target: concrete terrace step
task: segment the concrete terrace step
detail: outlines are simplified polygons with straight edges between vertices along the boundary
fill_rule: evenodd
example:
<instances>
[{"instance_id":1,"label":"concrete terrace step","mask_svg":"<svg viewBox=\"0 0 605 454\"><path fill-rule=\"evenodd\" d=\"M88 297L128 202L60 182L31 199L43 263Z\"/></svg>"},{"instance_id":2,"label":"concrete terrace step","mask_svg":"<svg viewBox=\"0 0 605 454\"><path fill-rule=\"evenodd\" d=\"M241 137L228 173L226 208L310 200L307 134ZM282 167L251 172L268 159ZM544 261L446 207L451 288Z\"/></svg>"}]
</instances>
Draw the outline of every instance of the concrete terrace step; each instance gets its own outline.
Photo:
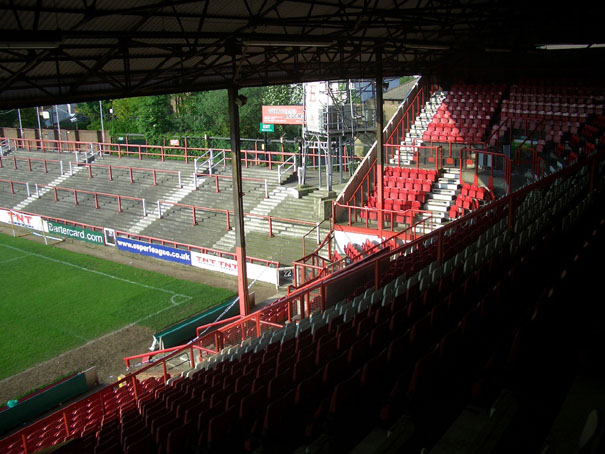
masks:
<instances>
[{"instance_id":1,"label":"concrete terrace step","mask_svg":"<svg viewBox=\"0 0 605 454\"><path fill-rule=\"evenodd\" d=\"M20 203L13 207L13 209L18 210L23 210L31 204L40 197L52 190L48 187L39 189L38 195L35 194L34 185L31 185L30 190L32 193L29 197L22 201ZM61 186L67 180L72 176L68 172L62 175L57 177L48 184L48 186ZM80 167L74 167L74 174L80 171L84 168Z\"/></svg>"},{"instance_id":2,"label":"concrete terrace step","mask_svg":"<svg viewBox=\"0 0 605 454\"><path fill-rule=\"evenodd\" d=\"M451 194L435 193L432 192L427 194L427 198L430 200L434 200L451 201L454 195L455 194Z\"/></svg>"},{"instance_id":3,"label":"concrete terrace step","mask_svg":"<svg viewBox=\"0 0 605 454\"><path fill-rule=\"evenodd\" d=\"M438 200L430 199L431 200L427 201L425 205L426 209L430 211L447 212L451 203L451 201Z\"/></svg>"},{"instance_id":4,"label":"concrete terrace step","mask_svg":"<svg viewBox=\"0 0 605 454\"><path fill-rule=\"evenodd\" d=\"M433 184L436 189L444 190L448 190L455 191L459 188L459 183L450 180L447 180L443 181L439 181Z\"/></svg>"}]
</instances>

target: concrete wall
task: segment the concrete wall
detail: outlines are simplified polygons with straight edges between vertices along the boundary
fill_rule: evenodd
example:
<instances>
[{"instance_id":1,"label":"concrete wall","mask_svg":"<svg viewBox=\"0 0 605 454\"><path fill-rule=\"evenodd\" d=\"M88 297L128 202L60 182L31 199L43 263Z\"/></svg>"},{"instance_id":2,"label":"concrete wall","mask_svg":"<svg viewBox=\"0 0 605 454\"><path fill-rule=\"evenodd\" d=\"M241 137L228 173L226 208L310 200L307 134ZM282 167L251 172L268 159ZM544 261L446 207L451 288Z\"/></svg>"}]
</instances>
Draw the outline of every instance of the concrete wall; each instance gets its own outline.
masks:
<instances>
[{"instance_id":1,"label":"concrete wall","mask_svg":"<svg viewBox=\"0 0 605 454\"><path fill-rule=\"evenodd\" d=\"M102 133L101 131L91 130L69 130L61 129L61 136L63 140L86 142L97 142L101 141ZM0 136L7 138L20 138L20 133L19 128L5 127L0 127ZM28 139L39 139L39 130L36 128L23 128L23 138ZM43 139L55 140L56 135L56 130L44 128L41 130ZM109 143L110 139L109 132L105 131L105 143Z\"/></svg>"}]
</instances>

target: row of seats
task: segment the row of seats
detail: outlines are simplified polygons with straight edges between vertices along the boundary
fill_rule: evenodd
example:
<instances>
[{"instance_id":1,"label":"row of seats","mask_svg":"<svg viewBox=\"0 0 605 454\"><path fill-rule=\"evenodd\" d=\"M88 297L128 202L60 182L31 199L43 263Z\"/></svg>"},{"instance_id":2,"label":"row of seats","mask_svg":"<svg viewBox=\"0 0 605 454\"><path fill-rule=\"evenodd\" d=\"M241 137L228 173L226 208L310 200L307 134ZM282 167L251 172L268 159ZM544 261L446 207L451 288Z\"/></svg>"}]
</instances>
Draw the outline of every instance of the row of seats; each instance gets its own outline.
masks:
<instances>
[{"instance_id":1,"label":"row of seats","mask_svg":"<svg viewBox=\"0 0 605 454\"><path fill-rule=\"evenodd\" d=\"M473 184L462 182L461 185L460 194L463 196L468 196L474 199L481 201L490 201L494 199L493 192L487 188Z\"/></svg>"},{"instance_id":2,"label":"row of seats","mask_svg":"<svg viewBox=\"0 0 605 454\"><path fill-rule=\"evenodd\" d=\"M466 118L473 119L477 119L490 118L491 113L495 110L495 105L498 101L492 101L486 98L485 103L478 102L480 100L473 100L466 103L465 102L447 101L447 97L439 107L433 118L436 119L450 119L448 118L462 119Z\"/></svg>"},{"instance_id":3,"label":"row of seats","mask_svg":"<svg viewBox=\"0 0 605 454\"><path fill-rule=\"evenodd\" d=\"M486 188L464 182L463 181L460 190L452 204L448 208L448 214L451 219L455 219L464 215L470 211L477 209L481 206L482 203L493 200L494 196L492 191Z\"/></svg>"},{"instance_id":4,"label":"row of seats","mask_svg":"<svg viewBox=\"0 0 605 454\"><path fill-rule=\"evenodd\" d=\"M474 210L479 208L479 204L478 200L469 196L460 195L455 198L455 203L450 206L448 212L450 219L455 219L464 215L470 211Z\"/></svg>"},{"instance_id":5,"label":"row of seats","mask_svg":"<svg viewBox=\"0 0 605 454\"><path fill-rule=\"evenodd\" d=\"M447 93L448 95L469 98L478 95L482 98L492 96L496 96L501 97L505 86L503 85L492 85L470 84L454 84Z\"/></svg>"},{"instance_id":6,"label":"row of seats","mask_svg":"<svg viewBox=\"0 0 605 454\"><path fill-rule=\"evenodd\" d=\"M412 191L427 193L431 190L432 181L428 179L419 179L391 176L393 177L385 177L384 182L385 188L400 189L406 189Z\"/></svg>"},{"instance_id":7,"label":"row of seats","mask_svg":"<svg viewBox=\"0 0 605 454\"><path fill-rule=\"evenodd\" d=\"M603 87L599 86L585 87L587 86L581 86L579 81L575 81L565 84L546 84L538 85L531 83L512 84L510 88L510 96L517 96L528 97L528 99L542 98L547 99L559 99L563 98L573 100L577 99L590 98L603 99Z\"/></svg>"},{"instance_id":8,"label":"row of seats","mask_svg":"<svg viewBox=\"0 0 605 454\"><path fill-rule=\"evenodd\" d=\"M388 177L393 177L405 179L418 179L422 180L435 181L438 175L438 171L434 169L415 168L401 167L396 167L390 166L384 168L384 172L385 180L388 180Z\"/></svg>"},{"instance_id":9,"label":"row of seats","mask_svg":"<svg viewBox=\"0 0 605 454\"><path fill-rule=\"evenodd\" d=\"M500 116L502 120L509 118L516 119L540 120L568 122L585 122L588 117L587 113L554 112L550 111L512 109L506 107L502 107Z\"/></svg>"},{"instance_id":10,"label":"row of seats","mask_svg":"<svg viewBox=\"0 0 605 454\"><path fill-rule=\"evenodd\" d=\"M603 104L576 104L560 103L540 102L538 101L522 102L510 99L502 101L502 107L506 107L510 110L524 110L535 111L554 112L552 113L561 112L593 115L595 112L603 109Z\"/></svg>"},{"instance_id":11,"label":"row of seats","mask_svg":"<svg viewBox=\"0 0 605 454\"><path fill-rule=\"evenodd\" d=\"M453 114L441 117L434 117L427 127L427 131L432 132L448 127L467 128L483 126L487 126L491 120L491 116L488 114L483 115L479 114L473 115L459 114L453 113Z\"/></svg>"},{"instance_id":12,"label":"row of seats","mask_svg":"<svg viewBox=\"0 0 605 454\"><path fill-rule=\"evenodd\" d=\"M433 133L425 132L422 137L424 142L441 142L472 143L481 142L483 138L483 134L477 130L472 131L462 128L464 129L452 130L449 134L443 133Z\"/></svg>"},{"instance_id":13,"label":"row of seats","mask_svg":"<svg viewBox=\"0 0 605 454\"><path fill-rule=\"evenodd\" d=\"M384 199L402 203L407 202L414 202L425 203L426 199L426 195L431 189L421 190L400 188L384 187ZM376 196L369 196L367 204L368 207L376 207Z\"/></svg>"},{"instance_id":14,"label":"row of seats","mask_svg":"<svg viewBox=\"0 0 605 454\"><path fill-rule=\"evenodd\" d=\"M492 93L490 92L483 95L466 96L454 95L449 94L444 98L442 106L444 106L448 111L459 110L455 107L460 107L461 111L477 103L479 108L489 110L492 104L498 104L500 101L501 95L497 93Z\"/></svg>"}]
</instances>

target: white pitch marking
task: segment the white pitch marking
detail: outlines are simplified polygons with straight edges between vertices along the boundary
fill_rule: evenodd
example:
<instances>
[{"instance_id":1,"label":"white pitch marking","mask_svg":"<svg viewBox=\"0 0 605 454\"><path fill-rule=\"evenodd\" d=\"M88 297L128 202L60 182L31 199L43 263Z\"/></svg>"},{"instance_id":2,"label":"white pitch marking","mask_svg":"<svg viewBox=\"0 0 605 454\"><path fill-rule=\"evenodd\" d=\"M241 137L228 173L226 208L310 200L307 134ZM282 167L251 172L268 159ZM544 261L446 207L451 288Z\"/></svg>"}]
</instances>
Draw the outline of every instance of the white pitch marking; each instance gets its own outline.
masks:
<instances>
[{"instance_id":1,"label":"white pitch marking","mask_svg":"<svg viewBox=\"0 0 605 454\"><path fill-rule=\"evenodd\" d=\"M184 295L165 289L151 286L137 282L122 278L99 271L90 269L68 262L52 258L15 247L3 244L1 246L25 253L27 255L34 256L54 262L73 267L81 270L86 271L106 277L149 289L159 291L173 295L173 297L181 297L191 299L191 296Z\"/></svg>"},{"instance_id":2,"label":"white pitch marking","mask_svg":"<svg viewBox=\"0 0 605 454\"><path fill-rule=\"evenodd\" d=\"M24 256L16 257L11 259L5 260L0 262L0 264L3 264L18 260L28 257L26 255L22 255Z\"/></svg>"}]
</instances>

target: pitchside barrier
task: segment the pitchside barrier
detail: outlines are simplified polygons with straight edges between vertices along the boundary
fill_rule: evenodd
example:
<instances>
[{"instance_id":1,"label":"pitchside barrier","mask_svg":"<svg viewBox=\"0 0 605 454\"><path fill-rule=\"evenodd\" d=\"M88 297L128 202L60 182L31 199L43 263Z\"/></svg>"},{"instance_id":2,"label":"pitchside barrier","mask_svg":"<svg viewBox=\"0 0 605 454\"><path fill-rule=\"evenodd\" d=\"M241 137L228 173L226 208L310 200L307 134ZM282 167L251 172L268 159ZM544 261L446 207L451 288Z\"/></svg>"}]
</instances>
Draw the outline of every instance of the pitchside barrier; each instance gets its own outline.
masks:
<instances>
[{"instance_id":1,"label":"pitchside barrier","mask_svg":"<svg viewBox=\"0 0 605 454\"><path fill-rule=\"evenodd\" d=\"M55 239L52 235L74 239L94 244L110 246L128 252L142 255L153 258L196 267L234 276L237 276L238 268L235 254L214 249L115 230L111 228L101 227L48 216L42 216L32 213L7 209L0 207L0 221L15 227L27 228L36 234ZM280 271L279 262L247 256L247 274L249 279L280 285Z\"/></svg>"},{"instance_id":2,"label":"pitchside barrier","mask_svg":"<svg viewBox=\"0 0 605 454\"><path fill-rule=\"evenodd\" d=\"M68 401L87 392L98 382L96 368L92 368L87 371L78 373L59 382L46 389L27 398L0 412L0 436L18 426L33 420L42 414L56 407L64 402Z\"/></svg>"},{"instance_id":3,"label":"pitchside barrier","mask_svg":"<svg viewBox=\"0 0 605 454\"><path fill-rule=\"evenodd\" d=\"M154 340L151 349L155 349L156 345L160 349L164 349L169 348L183 344L197 336L197 327L210 324L226 318L230 318L239 314L239 307L236 303L238 299L237 297L229 301L220 305L207 310L197 315L175 325L154 334Z\"/></svg>"}]
</instances>

